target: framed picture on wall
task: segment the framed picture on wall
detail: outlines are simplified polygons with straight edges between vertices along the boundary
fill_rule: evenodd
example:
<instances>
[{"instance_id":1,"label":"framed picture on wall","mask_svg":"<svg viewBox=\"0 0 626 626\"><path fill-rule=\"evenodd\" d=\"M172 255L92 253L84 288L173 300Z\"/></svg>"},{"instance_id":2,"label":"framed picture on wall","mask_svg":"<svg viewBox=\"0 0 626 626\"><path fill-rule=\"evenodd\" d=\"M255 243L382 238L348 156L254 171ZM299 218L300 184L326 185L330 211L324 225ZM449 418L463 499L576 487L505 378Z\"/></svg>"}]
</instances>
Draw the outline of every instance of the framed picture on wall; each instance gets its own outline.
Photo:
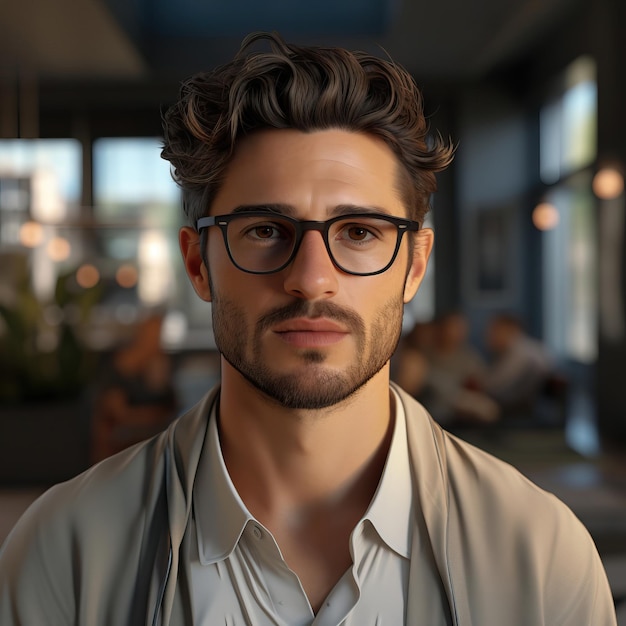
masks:
<instances>
[{"instance_id":1,"label":"framed picture on wall","mask_svg":"<svg viewBox=\"0 0 626 626\"><path fill-rule=\"evenodd\" d=\"M471 255L473 272L472 281L472 291L475 299L506 304L511 297L512 285L512 264L513 260L512 221L511 211L509 207L481 209L476 212L474 224L474 235Z\"/></svg>"}]
</instances>

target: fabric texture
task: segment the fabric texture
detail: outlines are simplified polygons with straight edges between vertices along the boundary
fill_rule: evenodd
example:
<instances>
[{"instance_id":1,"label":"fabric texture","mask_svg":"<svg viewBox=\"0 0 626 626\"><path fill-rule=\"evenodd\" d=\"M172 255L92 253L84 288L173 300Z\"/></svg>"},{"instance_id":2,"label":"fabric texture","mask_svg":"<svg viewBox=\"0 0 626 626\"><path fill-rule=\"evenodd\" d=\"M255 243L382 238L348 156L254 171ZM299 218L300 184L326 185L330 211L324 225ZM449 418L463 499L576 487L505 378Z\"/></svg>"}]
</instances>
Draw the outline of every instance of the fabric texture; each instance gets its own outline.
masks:
<instances>
[{"instance_id":1,"label":"fabric texture","mask_svg":"<svg viewBox=\"0 0 626 626\"><path fill-rule=\"evenodd\" d=\"M191 513L193 485L206 434L208 415L218 389L214 389L197 405L178 419L162 434L105 460L74 479L51 488L29 508L7 539L0 553L0 626L84 626L192 625L189 565ZM411 559L406 624L435 624L428 616L440 614L443 603L453 626L616 626L614 606L602 564L588 532L565 505L530 482L515 469L443 431L411 397L396 388L404 406L410 459L414 482L413 551L422 550L425 540L432 551L432 568L423 568L423 559ZM432 586L422 582L434 576L440 578L442 595L423 593Z\"/></svg>"}]
</instances>

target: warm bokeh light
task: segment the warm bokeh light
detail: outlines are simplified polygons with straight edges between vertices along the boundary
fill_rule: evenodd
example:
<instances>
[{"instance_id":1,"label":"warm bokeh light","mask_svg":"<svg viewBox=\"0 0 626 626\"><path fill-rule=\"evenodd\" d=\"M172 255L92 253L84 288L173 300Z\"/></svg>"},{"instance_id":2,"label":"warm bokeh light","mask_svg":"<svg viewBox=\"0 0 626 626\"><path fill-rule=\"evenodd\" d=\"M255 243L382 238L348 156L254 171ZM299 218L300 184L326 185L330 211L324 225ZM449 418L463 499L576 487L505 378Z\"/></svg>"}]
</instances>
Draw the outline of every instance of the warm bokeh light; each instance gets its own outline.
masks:
<instances>
[{"instance_id":1,"label":"warm bokeh light","mask_svg":"<svg viewBox=\"0 0 626 626\"><path fill-rule=\"evenodd\" d=\"M599 170L593 178L592 186L595 194L598 198L606 200L612 199L617 197L624 191L624 177L618 170L613 167L606 167Z\"/></svg>"},{"instance_id":2,"label":"warm bokeh light","mask_svg":"<svg viewBox=\"0 0 626 626\"><path fill-rule=\"evenodd\" d=\"M549 202L542 202L535 207L532 214L532 219L533 223L538 230L545 231L555 228L559 222L559 213L557 208Z\"/></svg>"},{"instance_id":3,"label":"warm bokeh light","mask_svg":"<svg viewBox=\"0 0 626 626\"><path fill-rule=\"evenodd\" d=\"M188 323L187 316L181 311L169 311L164 318L162 332L162 340L164 345L173 347L181 345L187 336L188 330Z\"/></svg>"},{"instance_id":4,"label":"warm bokeh light","mask_svg":"<svg viewBox=\"0 0 626 626\"><path fill-rule=\"evenodd\" d=\"M86 289L91 288L98 284L100 277L100 273L94 265L88 264L84 264L77 269L76 276L76 281L79 286Z\"/></svg>"},{"instance_id":5,"label":"warm bokeh light","mask_svg":"<svg viewBox=\"0 0 626 626\"><path fill-rule=\"evenodd\" d=\"M51 260L58 262L66 260L70 256L71 250L70 244L64 237L55 237L50 240L46 248L48 255Z\"/></svg>"},{"instance_id":6,"label":"warm bokeh light","mask_svg":"<svg viewBox=\"0 0 626 626\"><path fill-rule=\"evenodd\" d=\"M43 240L43 227L39 223L32 221L27 221L20 227L19 234L19 239L21 244L26 247L33 248L41 244Z\"/></svg>"},{"instance_id":7,"label":"warm bokeh light","mask_svg":"<svg viewBox=\"0 0 626 626\"><path fill-rule=\"evenodd\" d=\"M130 288L134 287L137 283L138 277L138 273L136 268L132 265L128 264L124 264L119 267L116 273L116 280L119 285L124 288Z\"/></svg>"},{"instance_id":8,"label":"warm bokeh light","mask_svg":"<svg viewBox=\"0 0 626 626\"><path fill-rule=\"evenodd\" d=\"M67 216L67 202L63 195L61 187L62 184L57 172L52 169L44 167L36 167L31 176L31 186L32 192L31 209L33 217L42 221L46 222L61 223Z\"/></svg>"},{"instance_id":9,"label":"warm bokeh light","mask_svg":"<svg viewBox=\"0 0 626 626\"><path fill-rule=\"evenodd\" d=\"M139 274L138 285L138 295L141 302L146 306L153 306L161 304L166 301L170 292L173 279L172 266L170 259L170 251L167 238L164 232L159 230L148 230L140 235L137 254Z\"/></svg>"}]
</instances>

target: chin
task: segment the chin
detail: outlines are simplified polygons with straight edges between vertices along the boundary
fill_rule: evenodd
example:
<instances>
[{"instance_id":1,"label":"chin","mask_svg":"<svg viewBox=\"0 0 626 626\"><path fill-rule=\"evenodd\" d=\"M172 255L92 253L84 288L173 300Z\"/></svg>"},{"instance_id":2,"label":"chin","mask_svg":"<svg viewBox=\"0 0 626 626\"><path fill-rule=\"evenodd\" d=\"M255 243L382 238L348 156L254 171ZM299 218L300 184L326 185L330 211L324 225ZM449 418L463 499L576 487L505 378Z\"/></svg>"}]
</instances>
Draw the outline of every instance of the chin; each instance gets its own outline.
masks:
<instances>
[{"instance_id":1,"label":"chin","mask_svg":"<svg viewBox=\"0 0 626 626\"><path fill-rule=\"evenodd\" d=\"M246 379L258 390L271 400L284 408L304 410L318 410L336 406L345 402L351 398L378 373L379 369L364 376L362 371L354 368L350 370L346 369L341 370L319 367L307 367L298 373L293 370L285 374L265 371L263 376L250 376L242 372Z\"/></svg>"}]
</instances>

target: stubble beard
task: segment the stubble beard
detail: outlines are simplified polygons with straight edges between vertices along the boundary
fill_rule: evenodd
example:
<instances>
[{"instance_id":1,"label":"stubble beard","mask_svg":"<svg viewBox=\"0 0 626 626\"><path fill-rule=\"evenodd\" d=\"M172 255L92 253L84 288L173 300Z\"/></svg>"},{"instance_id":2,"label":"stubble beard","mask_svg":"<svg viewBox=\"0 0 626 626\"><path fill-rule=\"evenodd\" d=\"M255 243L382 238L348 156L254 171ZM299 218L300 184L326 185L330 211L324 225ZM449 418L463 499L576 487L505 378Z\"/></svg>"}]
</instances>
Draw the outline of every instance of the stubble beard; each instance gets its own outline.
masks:
<instances>
[{"instance_id":1,"label":"stubble beard","mask_svg":"<svg viewBox=\"0 0 626 626\"><path fill-rule=\"evenodd\" d=\"M400 337L404 303L401 295L385 303L377 313L372 324L369 342L363 320L356 312L329 302L310 302L299 300L263 315L256 323L253 329L248 328L244 309L213 291L212 318L216 344L223 357L247 380L256 388L283 407L294 409L319 409L331 407L342 403L352 396L384 367L396 349ZM342 373L324 366L327 356L324 350L312 349L299 351L299 357L306 366L304 374L301 369L290 373L282 373L274 370L263 351L262 339L265 332L273 325L297 317L316 317L323 316L347 326L356 345L354 360Z\"/></svg>"}]
</instances>

